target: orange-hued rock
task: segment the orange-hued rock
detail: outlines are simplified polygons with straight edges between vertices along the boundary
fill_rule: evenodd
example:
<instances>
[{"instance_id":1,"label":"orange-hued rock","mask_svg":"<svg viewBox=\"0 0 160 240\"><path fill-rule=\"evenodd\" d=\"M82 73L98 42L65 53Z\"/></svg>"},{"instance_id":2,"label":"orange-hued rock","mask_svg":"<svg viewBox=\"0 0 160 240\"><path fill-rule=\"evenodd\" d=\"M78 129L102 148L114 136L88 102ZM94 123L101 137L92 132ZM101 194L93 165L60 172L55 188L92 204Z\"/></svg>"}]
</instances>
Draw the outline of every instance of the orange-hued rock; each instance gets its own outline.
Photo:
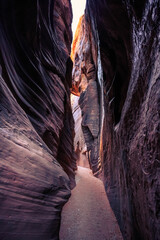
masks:
<instances>
[{"instance_id":1,"label":"orange-hued rock","mask_svg":"<svg viewBox=\"0 0 160 240\"><path fill-rule=\"evenodd\" d=\"M85 90L88 84L87 75L88 65L91 64L91 58L92 58L90 50L89 35L89 25L85 20L85 16L83 15L80 19L77 27L72 46L71 57L71 58L73 62L72 81L72 92L75 94L80 96L80 93Z\"/></svg>"},{"instance_id":2,"label":"orange-hued rock","mask_svg":"<svg viewBox=\"0 0 160 240\"><path fill-rule=\"evenodd\" d=\"M86 21L85 16L82 16L79 21L72 47L72 54L71 54L73 62L72 81L72 93L80 96L79 99L75 105L73 111L75 111L75 115L77 114L81 121L75 125L75 132L78 132L77 128L82 130L84 142L81 137L77 137L82 135L76 134L76 144L75 149L78 145L82 146L79 153L80 159L84 159L83 150L81 149L85 149L84 154L88 158L89 164L94 174L100 174L101 168L99 157L99 150L100 142L99 138L100 128L99 102L98 97L98 86L95 65L92 58L95 58L95 53L92 49L92 42L91 38L92 36L89 22ZM79 107L82 109L78 111Z\"/></svg>"},{"instance_id":3,"label":"orange-hued rock","mask_svg":"<svg viewBox=\"0 0 160 240\"><path fill-rule=\"evenodd\" d=\"M77 50L79 43L81 40L83 36L82 33L83 35L82 26L82 21L84 21L83 18L84 20L84 15L82 15L79 20L76 30L72 44L71 57L72 61L74 61L75 53Z\"/></svg>"}]
</instances>

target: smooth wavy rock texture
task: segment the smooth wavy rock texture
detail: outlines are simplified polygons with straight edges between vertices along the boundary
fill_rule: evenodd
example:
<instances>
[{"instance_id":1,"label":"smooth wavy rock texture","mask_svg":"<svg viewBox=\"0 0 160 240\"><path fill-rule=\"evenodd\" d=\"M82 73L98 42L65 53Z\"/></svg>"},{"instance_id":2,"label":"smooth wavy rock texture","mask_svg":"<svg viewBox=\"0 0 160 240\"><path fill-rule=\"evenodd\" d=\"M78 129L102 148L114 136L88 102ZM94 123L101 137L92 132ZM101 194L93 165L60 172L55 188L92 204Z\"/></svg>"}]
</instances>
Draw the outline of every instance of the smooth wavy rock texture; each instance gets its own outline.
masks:
<instances>
[{"instance_id":1,"label":"smooth wavy rock texture","mask_svg":"<svg viewBox=\"0 0 160 240\"><path fill-rule=\"evenodd\" d=\"M57 161L56 161L51 152L35 131L28 118L13 96L2 78L1 77L0 96L0 117L1 121L0 134L0 210L0 239L24 240L33 239L58 239L58 235L60 220L61 208L70 196L69 179Z\"/></svg>"},{"instance_id":2,"label":"smooth wavy rock texture","mask_svg":"<svg viewBox=\"0 0 160 240\"><path fill-rule=\"evenodd\" d=\"M80 107L81 111L81 130L83 133L83 137L82 139L79 133L79 140L77 136L77 140L82 146L80 149L80 156L83 156L84 149L86 148L85 153L88 161L93 173L98 176L101 171L101 166L99 157L100 147L100 138L99 140L100 132L100 108L98 88L99 87L95 64L93 60L96 56L96 45L92 43L92 36L90 23L86 20L85 16L82 16L79 21L73 42L72 51L71 56L73 61L72 82L72 93L79 96L79 101L77 101L77 105L74 106L75 109ZM75 126L75 131L78 132L80 127L77 123ZM85 142L83 140L84 137Z\"/></svg>"},{"instance_id":3,"label":"smooth wavy rock texture","mask_svg":"<svg viewBox=\"0 0 160 240\"><path fill-rule=\"evenodd\" d=\"M93 171L97 171L99 165L101 165L106 191L115 214L118 220L124 239L129 240L149 240L154 239L158 240L160 235L160 213L159 209L160 195L160 133L160 45L160 2L157 0L153 1L147 0L137 0L133 1L129 0L87 0L85 15L81 19L77 30L78 32L75 39L72 57L74 59L73 72L73 92L80 95L79 103L82 110L82 126L86 143L90 152L95 156L90 158L95 169L92 166Z\"/></svg>"},{"instance_id":4,"label":"smooth wavy rock texture","mask_svg":"<svg viewBox=\"0 0 160 240\"><path fill-rule=\"evenodd\" d=\"M40 0L35 1L3 0L0 3L0 72L1 76L0 81L0 239L15 240L36 240L59 239L58 234L60 222L60 216L62 207L68 199L70 195L70 189L74 184L74 172L76 165L74 154L73 140L74 134L74 125L70 102L70 94L72 63L70 56L70 49L72 38L71 28L72 14L70 1L65 0L61 1L57 0L44 1Z\"/></svg>"},{"instance_id":5,"label":"smooth wavy rock texture","mask_svg":"<svg viewBox=\"0 0 160 240\"><path fill-rule=\"evenodd\" d=\"M87 5L86 14L92 26L92 34L97 43L99 39L99 46L103 73L104 115L102 148L103 156L104 181L110 202L116 216L120 224L124 239L146 240L159 239L160 233L160 213L159 209L160 195L160 134L160 49L160 3L158 0L152 1L148 0L122 1L102 0L98 1L94 0L88 0ZM97 61L97 67L99 68L100 61Z\"/></svg>"}]
</instances>

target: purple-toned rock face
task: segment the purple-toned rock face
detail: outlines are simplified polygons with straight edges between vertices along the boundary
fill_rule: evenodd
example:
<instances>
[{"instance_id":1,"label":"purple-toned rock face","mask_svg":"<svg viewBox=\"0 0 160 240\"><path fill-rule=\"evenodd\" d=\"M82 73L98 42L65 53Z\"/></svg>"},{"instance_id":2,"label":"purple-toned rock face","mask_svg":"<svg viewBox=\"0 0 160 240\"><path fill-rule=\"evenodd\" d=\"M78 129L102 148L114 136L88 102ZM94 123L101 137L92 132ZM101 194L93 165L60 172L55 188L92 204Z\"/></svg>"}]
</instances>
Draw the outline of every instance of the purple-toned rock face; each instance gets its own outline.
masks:
<instances>
[{"instance_id":1,"label":"purple-toned rock face","mask_svg":"<svg viewBox=\"0 0 160 240\"><path fill-rule=\"evenodd\" d=\"M72 52L71 56L73 61L72 82L72 92L75 94L80 95L79 100L72 110L76 109L81 108L81 112L78 113L82 115L81 127L83 134L83 138L79 135L79 140L76 133L77 142L81 145L80 154L81 158L83 158L83 153L85 153L87 159L92 170L95 175L99 174L101 170L101 165L99 160L99 150L100 141L99 137L100 133L100 109L98 91L98 86L95 65L93 59L96 58L95 53L95 49L92 49L92 46L97 47L94 45L92 45L92 36L89 22L85 20L85 16L82 16L79 22L73 43ZM77 133L79 128L79 124L75 124L75 132ZM83 144L83 139L84 138L85 142Z\"/></svg>"},{"instance_id":2,"label":"purple-toned rock face","mask_svg":"<svg viewBox=\"0 0 160 240\"><path fill-rule=\"evenodd\" d=\"M69 179L51 152L36 132L25 113L19 105L11 93L3 78L0 78L1 82L0 89L0 163L0 239L15 240L19 240L58 239L58 235L60 220L61 208L70 196Z\"/></svg>"},{"instance_id":3,"label":"purple-toned rock face","mask_svg":"<svg viewBox=\"0 0 160 240\"><path fill-rule=\"evenodd\" d=\"M58 239L58 235L60 220L61 208L70 196L70 189L74 184L74 172L76 165L74 154L73 140L74 134L74 126L70 102L70 95L72 62L70 58L70 49L72 37L71 30L71 26L72 14L70 1L50 0L52 1L23 1L13 0L15 1L1 0L0 5L0 62L1 68L0 75L0 239L15 240L40 240Z\"/></svg>"},{"instance_id":4,"label":"purple-toned rock face","mask_svg":"<svg viewBox=\"0 0 160 240\"><path fill-rule=\"evenodd\" d=\"M82 33L74 49L73 82L73 91L80 95L80 99L79 103L82 110L82 127L88 127L84 132L84 136L87 146L92 145L92 149L96 148L101 161L106 189L111 204L119 223L125 239L146 240L159 239L160 233L160 208L159 204L160 200L160 133L160 47L160 3L158 0L152 1L138 1L88 0L85 15L81 24ZM92 123L95 129L99 129L96 136L97 142L93 142ZM89 70L94 68L96 72L87 79L87 72L93 72ZM97 167L99 166L98 157L93 164ZM99 122L94 123L99 113ZM88 132L92 133L90 138ZM90 63L94 67L90 68Z\"/></svg>"},{"instance_id":5,"label":"purple-toned rock face","mask_svg":"<svg viewBox=\"0 0 160 240\"><path fill-rule=\"evenodd\" d=\"M39 0L35 1L1 0L0 5L0 240L58 240L61 210L70 195L70 190L75 184L74 179L76 164L74 149L74 141L80 155L85 154L84 165L87 157L94 174L103 178L107 193L112 207L120 225L125 240L158 240L160 235L160 133L160 0L87 0L85 15L81 18L73 46L72 61L70 57L70 51L72 38L71 27L72 14L70 0ZM74 123L70 101L70 88L79 100L73 103L76 132L74 140Z\"/></svg>"}]
</instances>

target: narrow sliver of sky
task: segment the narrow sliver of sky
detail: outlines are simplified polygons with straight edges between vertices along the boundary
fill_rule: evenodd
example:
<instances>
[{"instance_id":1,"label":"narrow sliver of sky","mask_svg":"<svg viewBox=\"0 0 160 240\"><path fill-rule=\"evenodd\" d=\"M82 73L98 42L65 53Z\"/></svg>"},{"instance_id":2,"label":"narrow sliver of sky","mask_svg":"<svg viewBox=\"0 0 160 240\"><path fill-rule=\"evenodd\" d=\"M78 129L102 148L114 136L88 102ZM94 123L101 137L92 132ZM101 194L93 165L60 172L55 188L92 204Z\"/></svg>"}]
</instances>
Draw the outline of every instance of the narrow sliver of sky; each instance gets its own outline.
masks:
<instances>
[{"instance_id":1,"label":"narrow sliver of sky","mask_svg":"<svg viewBox=\"0 0 160 240\"><path fill-rule=\"evenodd\" d=\"M73 37L74 39L74 35L79 21L79 19L84 13L85 8L86 4L86 0L71 0L73 15L72 29L73 33Z\"/></svg>"}]
</instances>

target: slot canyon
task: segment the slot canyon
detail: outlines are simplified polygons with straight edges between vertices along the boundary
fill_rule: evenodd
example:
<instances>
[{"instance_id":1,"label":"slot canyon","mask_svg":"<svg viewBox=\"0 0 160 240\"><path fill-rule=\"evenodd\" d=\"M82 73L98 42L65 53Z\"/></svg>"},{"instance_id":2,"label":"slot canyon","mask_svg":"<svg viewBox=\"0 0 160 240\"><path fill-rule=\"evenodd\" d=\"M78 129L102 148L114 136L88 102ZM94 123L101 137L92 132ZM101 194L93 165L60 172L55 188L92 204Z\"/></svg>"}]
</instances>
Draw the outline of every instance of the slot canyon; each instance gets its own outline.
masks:
<instances>
[{"instance_id":1,"label":"slot canyon","mask_svg":"<svg viewBox=\"0 0 160 240\"><path fill-rule=\"evenodd\" d=\"M80 17L76 31L73 37L71 26L73 17L71 0L0 0L0 240L136 240L160 240L160 0L86 0L84 15Z\"/></svg>"}]
</instances>

